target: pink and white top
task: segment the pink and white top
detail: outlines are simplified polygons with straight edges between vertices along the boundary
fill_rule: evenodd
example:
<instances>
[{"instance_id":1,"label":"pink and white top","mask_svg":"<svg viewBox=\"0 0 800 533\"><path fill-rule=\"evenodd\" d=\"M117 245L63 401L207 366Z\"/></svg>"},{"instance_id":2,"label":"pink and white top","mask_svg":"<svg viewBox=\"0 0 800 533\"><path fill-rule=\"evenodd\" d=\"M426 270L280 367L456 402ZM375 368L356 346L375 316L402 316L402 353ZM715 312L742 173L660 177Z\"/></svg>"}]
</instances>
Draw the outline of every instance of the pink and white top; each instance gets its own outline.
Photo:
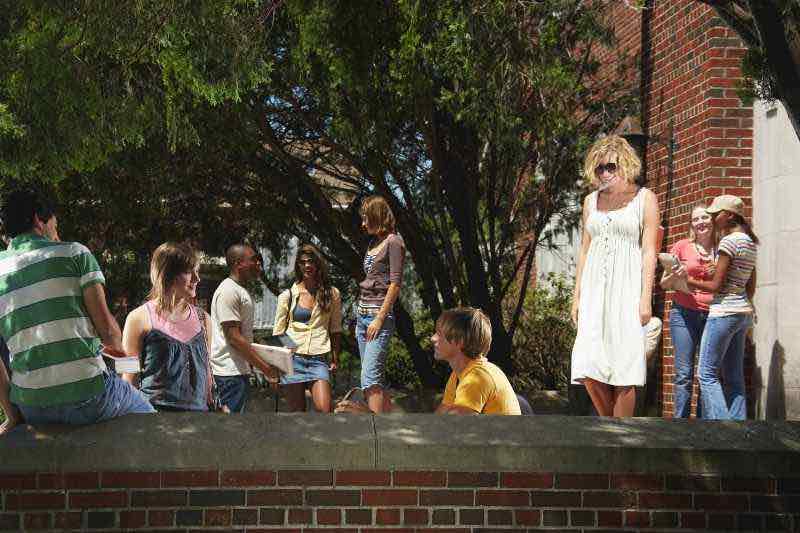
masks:
<instances>
[{"instance_id":1,"label":"pink and white top","mask_svg":"<svg viewBox=\"0 0 800 533\"><path fill-rule=\"evenodd\" d=\"M149 300L146 304L151 324L151 328L158 330L178 341L184 343L189 343L202 329L201 323L194 306L190 306L190 312L188 317L183 320L173 322L159 315L156 311L155 302Z\"/></svg>"},{"instance_id":2,"label":"pink and white top","mask_svg":"<svg viewBox=\"0 0 800 533\"><path fill-rule=\"evenodd\" d=\"M713 276L709 268L714 262L714 258L705 258L700 255L694 242L688 239L684 239L675 243L670 251L685 267L689 276L704 281L710 281ZM713 297L712 293L694 288L691 294L680 291L672 291L672 301L684 308L699 311L708 311Z\"/></svg>"}]
</instances>

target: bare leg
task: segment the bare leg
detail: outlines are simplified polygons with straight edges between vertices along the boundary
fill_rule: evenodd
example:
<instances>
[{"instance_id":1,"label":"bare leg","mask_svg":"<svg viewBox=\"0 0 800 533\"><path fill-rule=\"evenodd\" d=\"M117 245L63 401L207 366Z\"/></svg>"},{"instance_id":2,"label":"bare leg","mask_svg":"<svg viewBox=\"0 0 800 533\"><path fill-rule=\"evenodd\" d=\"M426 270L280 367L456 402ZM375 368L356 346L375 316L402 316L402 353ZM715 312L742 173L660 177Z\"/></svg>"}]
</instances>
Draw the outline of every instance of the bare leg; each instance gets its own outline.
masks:
<instances>
[{"instance_id":1,"label":"bare leg","mask_svg":"<svg viewBox=\"0 0 800 533\"><path fill-rule=\"evenodd\" d=\"M324 380L316 380L313 384L311 390L313 404L316 411L324 413L331 413L331 387L329 382Z\"/></svg>"},{"instance_id":2,"label":"bare leg","mask_svg":"<svg viewBox=\"0 0 800 533\"><path fill-rule=\"evenodd\" d=\"M291 412L303 412L306 410L305 391L305 383L294 383L285 385L283 387L288 409Z\"/></svg>"},{"instance_id":3,"label":"bare leg","mask_svg":"<svg viewBox=\"0 0 800 533\"><path fill-rule=\"evenodd\" d=\"M627 386L623 387L614 387L613 412L613 416L618 417L632 417L634 414L636 402L636 391L634 386Z\"/></svg>"},{"instance_id":4,"label":"bare leg","mask_svg":"<svg viewBox=\"0 0 800 533\"><path fill-rule=\"evenodd\" d=\"M369 388L365 391L365 395L369 409L374 413L378 414L384 412L385 408L385 395L382 387L376 385Z\"/></svg>"},{"instance_id":5,"label":"bare leg","mask_svg":"<svg viewBox=\"0 0 800 533\"><path fill-rule=\"evenodd\" d=\"M613 416L614 406L614 399L611 385L609 385L586 377L583 381L587 391L599 416Z\"/></svg>"}]
</instances>

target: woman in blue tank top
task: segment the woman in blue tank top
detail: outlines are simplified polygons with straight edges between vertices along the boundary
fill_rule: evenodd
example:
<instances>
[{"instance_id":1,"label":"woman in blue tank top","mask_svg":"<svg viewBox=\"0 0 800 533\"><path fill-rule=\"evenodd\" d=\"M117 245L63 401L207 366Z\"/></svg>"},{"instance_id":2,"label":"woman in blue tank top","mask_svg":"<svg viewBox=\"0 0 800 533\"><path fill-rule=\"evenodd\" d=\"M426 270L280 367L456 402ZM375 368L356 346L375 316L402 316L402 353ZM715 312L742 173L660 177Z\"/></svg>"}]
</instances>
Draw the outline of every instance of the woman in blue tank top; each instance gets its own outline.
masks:
<instances>
[{"instance_id":1,"label":"woman in blue tank top","mask_svg":"<svg viewBox=\"0 0 800 533\"><path fill-rule=\"evenodd\" d=\"M152 255L150 273L152 288L146 302L128 315L123 334L123 347L128 354L139 354L142 369L140 375L140 389L158 411L207 411L211 402L211 387L207 333L210 326L208 315L193 304L199 277L199 257L189 245L167 242L158 247ZM133 376L127 375L127 379L132 380Z\"/></svg>"}]
</instances>

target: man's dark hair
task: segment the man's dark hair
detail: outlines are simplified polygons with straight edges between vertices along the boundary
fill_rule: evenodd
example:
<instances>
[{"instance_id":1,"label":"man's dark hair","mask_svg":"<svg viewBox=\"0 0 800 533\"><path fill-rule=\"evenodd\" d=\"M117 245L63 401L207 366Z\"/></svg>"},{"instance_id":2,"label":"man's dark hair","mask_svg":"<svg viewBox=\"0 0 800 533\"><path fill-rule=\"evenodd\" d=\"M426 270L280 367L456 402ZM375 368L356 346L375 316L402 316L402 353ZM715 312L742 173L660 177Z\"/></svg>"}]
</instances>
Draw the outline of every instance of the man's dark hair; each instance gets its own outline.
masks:
<instances>
[{"instance_id":1,"label":"man's dark hair","mask_svg":"<svg viewBox=\"0 0 800 533\"><path fill-rule=\"evenodd\" d=\"M247 249L253 249L250 245L241 243L237 243L232 245L227 249L226 254L226 264L229 270L231 270L237 265L244 255Z\"/></svg>"},{"instance_id":2,"label":"man's dark hair","mask_svg":"<svg viewBox=\"0 0 800 533\"><path fill-rule=\"evenodd\" d=\"M30 189L20 189L9 192L5 197L2 209L2 215L5 231L9 237L13 238L20 234L28 232L34 227L34 214L43 222L48 222L55 213L55 205L45 195L38 191Z\"/></svg>"}]
</instances>

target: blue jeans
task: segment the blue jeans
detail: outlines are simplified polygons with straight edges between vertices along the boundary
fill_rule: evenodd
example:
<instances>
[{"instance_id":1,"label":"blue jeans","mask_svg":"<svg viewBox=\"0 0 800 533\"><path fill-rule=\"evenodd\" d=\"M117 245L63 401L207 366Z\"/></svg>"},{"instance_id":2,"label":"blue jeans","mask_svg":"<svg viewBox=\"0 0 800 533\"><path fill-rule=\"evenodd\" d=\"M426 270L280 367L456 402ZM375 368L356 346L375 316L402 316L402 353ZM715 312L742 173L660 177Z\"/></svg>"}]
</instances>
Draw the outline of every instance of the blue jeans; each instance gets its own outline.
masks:
<instances>
[{"instance_id":1,"label":"blue jeans","mask_svg":"<svg viewBox=\"0 0 800 533\"><path fill-rule=\"evenodd\" d=\"M18 406L26 422L33 425L44 424L60 424L83 425L96 423L129 414L142 413L154 413L155 410L143 394L117 375L107 371L104 373L105 385L104 392L87 400L71 404L50 406Z\"/></svg>"},{"instance_id":2,"label":"blue jeans","mask_svg":"<svg viewBox=\"0 0 800 533\"><path fill-rule=\"evenodd\" d=\"M367 327L374 321L374 316L358 314L355 334L361 359L361 387L364 391L373 386L384 386L384 374L385 362L390 340L395 328L394 315L387 315L380 330L374 339L367 343L366 334Z\"/></svg>"},{"instance_id":3,"label":"blue jeans","mask_svg":"<svg viewBox=\"0 0 800 533\"><path fill-rule=\"evenodd\" d=\"M670 332L673 346L674 364L674 418L688 418L690 414L695 360L695 355L700 345L709 312L689 309L673 303L669 318ZM702 410L700 401L698 401L697 416L701 417Z\"/></svg>"},{"instance_id":4,"label":"blue jeans","mask_svg":"<svg viewBox=\"0 0 800 533\"><path fill-rule=\"evenodd\" d=\"M753 322L750 314L736 314L722 317L709 317L702 338L700 350L699 373L700 390L702 405L702 418L707 419L721 419L744 420L746 416L745 383L744 378L744 353L746 332ZM723 383L719 379L720 372Z\"/></svg>"},{"instance_id":5,"label":"blue jeans","mask_svg":"<svg viewBox=\"0 0 800 533\"><path fill-rule=\"evenodd\" d=\"M244 412L249 395L249 375L241 375L225 376L213 375L216 384L220 402L222 405L227 406L231 413L240 413Z\"/></svg>"}]
</instances>

